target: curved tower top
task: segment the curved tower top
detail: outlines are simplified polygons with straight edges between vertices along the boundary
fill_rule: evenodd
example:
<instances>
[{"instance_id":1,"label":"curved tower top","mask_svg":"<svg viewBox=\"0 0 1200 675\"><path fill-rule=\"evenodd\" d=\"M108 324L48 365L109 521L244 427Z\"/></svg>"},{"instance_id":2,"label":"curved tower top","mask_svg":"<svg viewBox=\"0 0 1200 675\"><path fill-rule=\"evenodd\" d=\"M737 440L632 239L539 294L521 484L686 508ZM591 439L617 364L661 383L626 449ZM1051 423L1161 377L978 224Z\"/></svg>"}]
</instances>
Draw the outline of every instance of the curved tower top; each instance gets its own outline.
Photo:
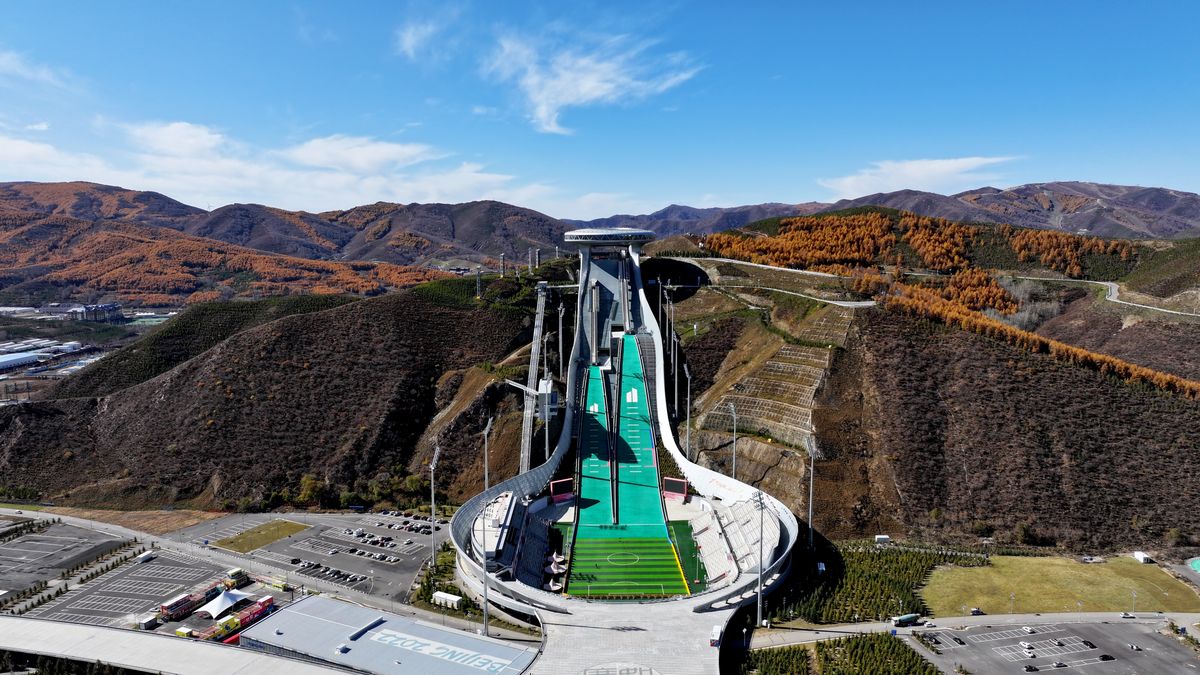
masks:
<instances>
[{"instance_id":1,"label":"curved tower top","mask_svg":"<svg viewBox=\"0 0 1200 675\"><path fill-rule=\"evenodd\" d=\"M634 228L616 227L618 228L587 228L568 231L564 233L564 242L583 246L620 246L645 244L655 239L656 235L652 231Z\"/></svg>"}]
</instances>

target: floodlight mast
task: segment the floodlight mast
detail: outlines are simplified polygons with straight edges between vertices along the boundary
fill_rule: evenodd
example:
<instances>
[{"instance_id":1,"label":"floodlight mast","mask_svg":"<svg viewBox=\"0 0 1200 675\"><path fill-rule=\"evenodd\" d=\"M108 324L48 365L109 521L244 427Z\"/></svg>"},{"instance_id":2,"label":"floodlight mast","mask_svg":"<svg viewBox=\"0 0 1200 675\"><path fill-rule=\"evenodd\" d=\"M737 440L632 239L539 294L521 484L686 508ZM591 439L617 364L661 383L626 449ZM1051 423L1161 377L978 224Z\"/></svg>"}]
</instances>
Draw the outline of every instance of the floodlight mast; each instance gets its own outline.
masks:
<instances>
[{"instance_id":1,"label":"floodlight mast","mask_svg":"<svg viewBox=\"0 0 1200 675\"><path fill-rule=\"evenodd\" d=\"M488 549L486 537L487 533L486 505L483 515L483 535L482 539L483 553L483 584L484 588L483 617L483 633L484 637L489 637L489 611L488 590L489 586L488 573ZM483 434L484 448L484 470L485 494L490 487L489 474L489 452L488 447L490 432L495 417L489 417Z\"/></svg>"},{"instance_id":2,"label":"floodlight mast","mask_svg":"<svg viewBox=\"0 0 1200 675\"><path fill-rule=\"evenodd\" d=\"M563 318L565 310L564 303L560 300L558 311L558 358L559 362L558 373L560 381L564 379L563 371L565 359L563 352ZM557 246L556 248L556 259L557 257Z\"/></svg>"},{"instance_id":3,"label":"floodlight mast","mask_svg":"<svg viewBox=\"0 0 1200 675\"><path fill-rule=\"evenodd\" d=\"M690 403L691 385L690 371L686 362L683 367L685 376L687 381L687 392L686 415L685 436L686 434L685 447L685 457L692 461L690 446L690 411L691 407Z\"/></svg>"},{"instance_id":4,"label":"floodlight mast","mask_svg":"<svg viewBox=\"0 0 1200 675\"><path fill-rule=\"evenodd\" d=\"M764 565L763 554L763 545L764 523L765 502L763 493L761 489L757 492L756 499L756 504L758 508L760 516L759 550L757 608L757 626L761 627L764 626L763 617L763 569Z\"/></svg>"},{"instance_id":5,"label":"floodlight mast","mask_svg":"<svg viewBox=\"0 0 1200 675\"><path fill-rule=\"evenodd\" d=\"M737 438L737 418L735 404L730 400L729 406L732 415L733 425L733 437L732 460L732 478L736 481Z\"/></svg>"},{"instance_id":6,"label":"floodlight mast","mask_svg":"<svg viewBox=\"0 0 1200 675\"><path fill-rule=\"evenodd\" d=\"M435 441L435 449L433 457L430 463L431 491L431 519L436 520L435 487L435 470L440 454L440 445ZM431 530L431 545L430 572L432 576L436 561L436 530Z\"/></svg>"}]
</instances>

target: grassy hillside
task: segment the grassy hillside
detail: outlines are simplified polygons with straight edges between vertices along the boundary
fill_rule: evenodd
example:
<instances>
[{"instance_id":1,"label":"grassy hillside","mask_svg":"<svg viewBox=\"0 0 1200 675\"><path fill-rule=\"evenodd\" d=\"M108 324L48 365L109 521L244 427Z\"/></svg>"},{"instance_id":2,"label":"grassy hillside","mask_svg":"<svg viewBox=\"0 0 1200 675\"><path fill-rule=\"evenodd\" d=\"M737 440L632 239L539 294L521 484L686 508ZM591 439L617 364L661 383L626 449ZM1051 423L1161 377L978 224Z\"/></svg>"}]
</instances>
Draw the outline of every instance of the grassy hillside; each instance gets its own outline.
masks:
<instances>
[{"instance_id":1,"label":"grassy hillside","mask_svg":"<svg viewBox=\"0 0 1200 675\"><path fill-rule=\"evenodd\" d=\"M135 332L123 326L88 322L68 321L43 321L4 316L0 320L0 342L33 338L75 341L101 346L121 341L134 336Z\"/></svg>"},{"instance_id":2,"label":"grassy hillside","mask_svg":"<svg viewBox=\"0 0 1200 675\"><path fill-rule=\"evenodd\" d=\"M457 280L283 318L239 331L170 371L102 398L55 399L0 410L0 476L20 476L20 484L56 501L130 508L169 503L227 507L241 503L270 504L280 501L338 503L339 493L388 494L404 481L418 442L438 408L439 382L445 373L499 360L529 337L532 281L509 279L491 282L485 302L462 302Z\"/></svg>"},{"instance_id":3,"label":"grassy hillside","mask_svg":"<svg viewBox=\"0 0 1200 675\"><path fill-rule=\"evenodd\" d=\"M1152 250L1142 255L1140 263L1135 270L1124 279L1130 289L1162 298L1166 298L1183 291L1200 287L1200 239L1179 240L1172 248Z\"/></svg>"},{"instance_id":4,"label":"grassy hillside","mask_svg":"<svg viewBox=\"0 0 1200 675\"><path fill-rule=\"evenodd\" d=\"M150 379L196 356L238 332L287 316L317 312L343 305L357 299L349 296L288 296L254 301L206 303L194 306L156 328L137 342L118 351L72 377L64 380L49 393L49 397L60 398L104 396Z\"/></svg>"}]
</instances>

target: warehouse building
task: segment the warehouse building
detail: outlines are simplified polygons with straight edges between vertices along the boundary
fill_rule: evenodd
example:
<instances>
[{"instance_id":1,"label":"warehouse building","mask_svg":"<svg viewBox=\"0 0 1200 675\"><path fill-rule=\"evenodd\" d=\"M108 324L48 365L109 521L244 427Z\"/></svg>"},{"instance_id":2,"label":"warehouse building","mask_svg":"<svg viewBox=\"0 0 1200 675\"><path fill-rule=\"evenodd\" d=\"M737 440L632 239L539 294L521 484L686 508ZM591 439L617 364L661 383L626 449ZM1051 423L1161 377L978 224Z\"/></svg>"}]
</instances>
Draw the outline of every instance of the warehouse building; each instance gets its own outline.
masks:
<instances>
[{"instance_id":1,"label":"warehouse building","mask_svg":"<svg viewBox=\"0 0 1200 675\"><path fill-rule=\"evenodd\" d=\"M420 673L424 675L461 675L485 673L516 675L527 670L537 654L536 650L321 596L309 596L270 615L241 634L239 646L270 654L286 656L373 673Z\"/></svg>"},{"instance_id":2,"label":"warehouse building","mask_svg":"<svg viewBox=\"0 0 1200 675\"><path fill-rule=\"evenodd\" d=\"M31 365L36 365L42 355L38 353L17 353L13 354L0 354L0 372L5 372Z\"/></svg>"}]
</instances>

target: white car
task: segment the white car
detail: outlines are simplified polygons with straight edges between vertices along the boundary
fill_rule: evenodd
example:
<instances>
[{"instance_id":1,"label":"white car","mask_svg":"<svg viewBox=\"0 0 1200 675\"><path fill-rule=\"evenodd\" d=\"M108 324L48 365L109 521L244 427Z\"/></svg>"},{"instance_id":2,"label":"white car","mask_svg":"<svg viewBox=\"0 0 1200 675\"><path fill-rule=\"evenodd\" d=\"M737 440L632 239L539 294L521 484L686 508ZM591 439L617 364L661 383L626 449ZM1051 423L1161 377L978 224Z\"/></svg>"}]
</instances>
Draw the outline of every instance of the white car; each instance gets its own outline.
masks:
<instances>
[{"instance_id":1,"label":"white car","mask_svg":"<svg viewBox=\"0 0 1200 675\"><path fill-rule=\"evenodd\" d=\"M1023 626L1022 629L1026 634L1034 634L1036 631L1031 627L1027 626Z\"/></svg>"}]
</instances>

